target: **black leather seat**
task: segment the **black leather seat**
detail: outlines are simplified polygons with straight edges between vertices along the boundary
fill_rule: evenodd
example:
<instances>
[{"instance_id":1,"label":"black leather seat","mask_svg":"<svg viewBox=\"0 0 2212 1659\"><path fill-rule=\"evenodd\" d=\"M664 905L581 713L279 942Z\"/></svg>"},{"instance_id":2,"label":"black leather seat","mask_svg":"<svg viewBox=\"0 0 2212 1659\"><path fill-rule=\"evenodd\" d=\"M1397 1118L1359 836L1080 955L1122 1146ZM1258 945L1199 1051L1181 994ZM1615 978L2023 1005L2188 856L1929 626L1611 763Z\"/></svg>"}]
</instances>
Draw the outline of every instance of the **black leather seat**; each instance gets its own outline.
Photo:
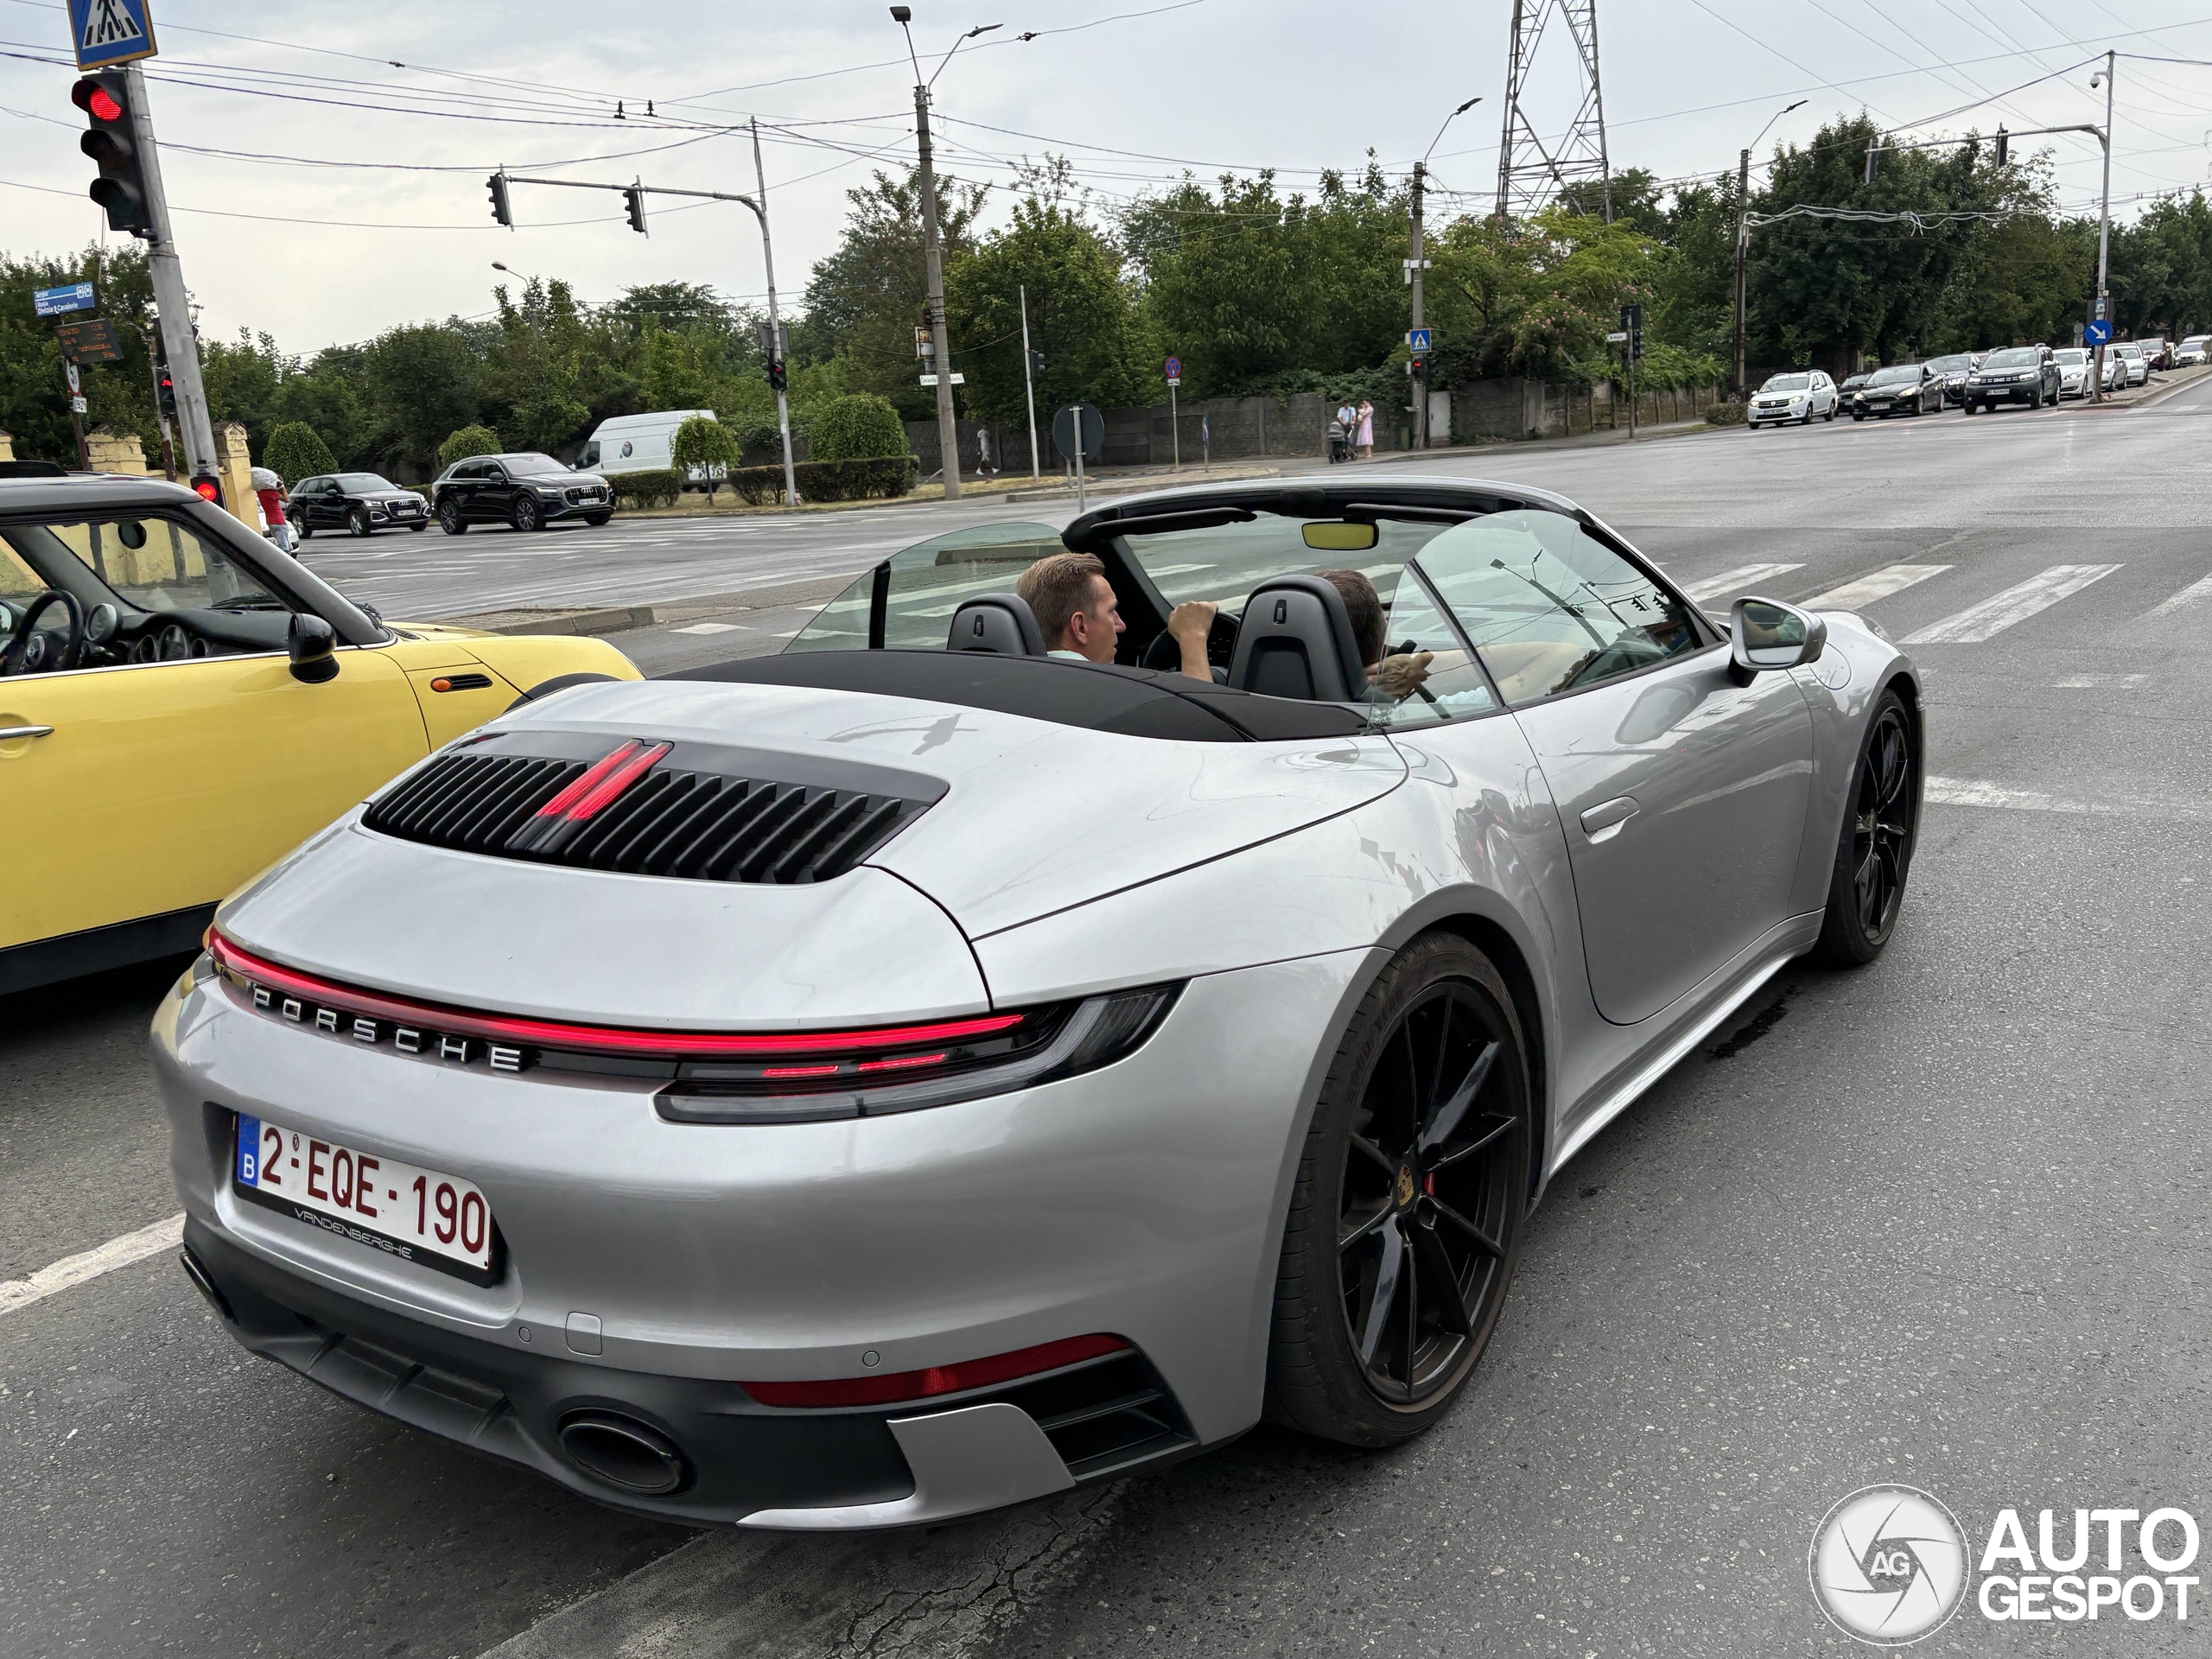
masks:
<instances>
[{"instance_id":1,"label":"black leather seat","mask_svg":"<svg viewBox=\"0 0 2212 1659\"><path fill-rule=\"evenodd\" d=\"M1346 607L1334 586L1319 577L1300 575L1274 577L1253 589L1243 612L1227 682L1234 688L1268 696L1343 702L1362 701L1368 685Z\"/></svg>"},{"instance_id":2,"label":"black leather seat","mask_svg":"<svg viewBox=\"0 0 2212 1659\"><path fill-rule=\"evenodd\" d=\"M1039 626L1027 603L1013 593L977 595L963 602L951 618L947 640L947 650L1016 656L1045 656L1047 651Z\"/></svg>"}]
</instances>

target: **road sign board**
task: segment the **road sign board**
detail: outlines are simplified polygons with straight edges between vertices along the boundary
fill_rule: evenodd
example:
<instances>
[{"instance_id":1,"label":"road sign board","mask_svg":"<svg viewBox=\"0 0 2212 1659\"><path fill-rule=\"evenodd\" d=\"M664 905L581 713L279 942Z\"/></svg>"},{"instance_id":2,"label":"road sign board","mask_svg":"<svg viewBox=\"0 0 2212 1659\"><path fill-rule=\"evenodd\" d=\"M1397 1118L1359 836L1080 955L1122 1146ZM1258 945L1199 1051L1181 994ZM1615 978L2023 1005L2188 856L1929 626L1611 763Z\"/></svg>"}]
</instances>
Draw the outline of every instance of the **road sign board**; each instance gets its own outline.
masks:
<instances>
[{"instance_id":1,"label":"road sign board","mask_svg":"<svg viewBox=\"0 0 2212 1659\"><path fill-rule=\"evenodd\" d=\"M76 396L70 399L71 412L77 415L82 415L87 412L87 402L82 396Z\"/></svg>"},{"instance_id":2,"label":"road sign board","mask_svg":"<svg viewBox=\"0 0 2212 1659\"><path fill-rule=\"evenodd\" d=\"M88 282L34 290L35 315L42 317L93 308L97 302L93 283Z\"/></svg>"},{"instance_id":3,"label":"road sign board","mask_svg":"<svg viewBox=\"0 0 2212 1659\"><path fill-rule=\"evenodd\" d=\"M64 361L65 378L70 394L74 397L82 393L79 365L73 361Z\"/></svg>"},{"instance_id":4,"label":"road sign board","mask_svg":"<svg viewBox=\"0 0 2212 1659\"><path fill-rule=\"evenodd\" d=\"M938 377L934 373L925 373L918 377L919 384L925 387L935 387L938 382ZM955 371L950 377L950 383L954 385L964 385L965 380L964 372Z\"/></svg>"},{"instance_id":5,"label":"road sign board","mask_svg":"<svg viewBox=\"0 0 2212 1659\"><path fill-rule=\"evenodd\" d=\"M1640 304L1623 304L1620 309L1620 327L1624 331L1633 332L1641 329L1643 321Z\"/></svg>"},{"instance_id":6,"label":"road sign board","mask_svg":"<svg viewBox=\"0 0 2212 1659\"><path fill-rule=\"evenodd\" d=\"M1624 330L1610 332L1605 337L1607 342L1611 344L1619 344L1625 343L1629 338L1628 331Z\"/></svg>"},{"instance_id":7,"label":"road sign board","mask_svg":"<svg viewBox=\"0 0 2212 1659\"><path fill-rule=\"evenodd\" d=\"M1181 374L1181 367L1179 357L1170 355L1165 360L1165 374L1171 385L1179 381Z\"/></svg>"},{"instance_id":8,"label":"road sign board","mask_svg":"<svg viewBox=\"0 0 2212 1659\"><path fill-rule=\"evenodd\" d=\"M1180 381L1180 376L1170 375L1166 380L1166 385L1172 389L1179 388Z\"/></svg>"},{"instance_id":9,"label":"road sign board","mask_svg":"<svg viewBox=\"0 0 2212 1659\"><path fill-rule=\"evenodd\" d=\"M102 318L87 318L56 324L55 332L56 340L64 357L78 362L95 364L119 361L123 354L110 322Z\"/></svg>"},{"instance_id":10,"label":"road sign board","mask_svg":"<svg viewBox=\"0 0 2212 1659\"><path fill-rule=\"evenodd\" d=\"M2093 346L2107 344L2112 337L2112 324L2107 319L2099 319L2087 324L2082 336L2087 343Z\"/></svg>"},{"instance_id":11,"label":"road sign board","mask_svg":"<svg viewBox=\"0 0 2212 1659\"><path fill-rule=\"evenodd\" d=\"M1433 329L1426 327L1408 329L1405 338L1407 346L1413 353L1427 352L1432 349Z\"/></svg>"},{"instance_id":12,"label":"road sign board","mask_svg":"<svg viewBox=\"0 0 2212 1659\"><path fill-rule=\"evenodd\" d=\"M1105 425L1102 413L1093 405L1076 404L1062 408L1053 417L1052 435L1055 448L1060 454L1072 458L1079 449L1085 462L1096 463L1102 456ZM1080 440L1078 443L1077 420L1081 423Z\"/></svg>"},{"instance_id":13,"label":"road sign board","mask_svg":"<svg viewBox=\"0 0 2212 1659\"><path fill-rule=\"evenodd\" d=\"M151 0L67 0L75 60L82 72L115 66L156 54L150 10Z\"/></svg>"}]
</instances>

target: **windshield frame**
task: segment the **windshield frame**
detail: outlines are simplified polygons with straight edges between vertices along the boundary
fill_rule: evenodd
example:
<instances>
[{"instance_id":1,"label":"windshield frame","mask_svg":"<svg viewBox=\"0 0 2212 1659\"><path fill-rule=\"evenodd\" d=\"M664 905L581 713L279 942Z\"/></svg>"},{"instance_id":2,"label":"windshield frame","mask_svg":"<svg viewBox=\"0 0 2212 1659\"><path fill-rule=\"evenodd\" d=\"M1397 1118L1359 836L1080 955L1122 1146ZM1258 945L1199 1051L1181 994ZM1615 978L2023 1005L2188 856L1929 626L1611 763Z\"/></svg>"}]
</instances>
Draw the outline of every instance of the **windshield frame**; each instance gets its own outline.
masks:
<instances>
[{"instance_id":1,"label":"windshield frame","mask_svg":"<svg viewBox=\"0 0 2212 1659\"><path fill-rule=\"evenodd\" d=\"M1811 372L1793 372L1772 375L1759 389L1762 393L1772 392L1809 391L1813 386Z\"/></svg>"},{"instance_id":2,"label":"windshield frame","mask_svg":"<svg viewBox=\"0 0 2212 1659\"><path fill-rule=\"evenodd\" d=\"M1924 377L1920 365L1896 365L1872 372L1867 384L1871 387L1916 384Z\"/></svg>"},{"instance_id":3,"label":"windshield frame","mask_svg":"<svg viewBox=\"0 0 2212 1659\"><path fill-rule=\"evenodd\" d=\"M1996 369L2007 370L2030 368L2039 365L2038 348L2024 346L1993 350L1985 359L1981 367L1985 370Z\"/></svg>"}]
</instances>

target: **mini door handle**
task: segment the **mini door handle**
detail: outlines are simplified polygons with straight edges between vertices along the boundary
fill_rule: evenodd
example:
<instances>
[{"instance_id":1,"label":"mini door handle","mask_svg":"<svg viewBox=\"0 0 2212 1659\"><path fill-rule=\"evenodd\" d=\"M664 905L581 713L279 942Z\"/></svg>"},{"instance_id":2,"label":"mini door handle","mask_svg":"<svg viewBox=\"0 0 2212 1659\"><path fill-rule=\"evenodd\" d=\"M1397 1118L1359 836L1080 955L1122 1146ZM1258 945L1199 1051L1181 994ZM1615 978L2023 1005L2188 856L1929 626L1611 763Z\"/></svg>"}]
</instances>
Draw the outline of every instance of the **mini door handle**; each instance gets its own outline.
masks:
<instances>
[{"instance_id":1,"label":"mini door handle","mask_svg":"<svg viewBox=\"0 0 2212 1659\"><path fill-rule=\"evenodd\" d=\"M1581 813L1580 821L1588 838L1593 842L1601 842L1617 835L1628 820L1637 814L1640 809L1633 798L1624 796L1593 806Z\"/></svg>"},{"instance_id":2,"label":"mini door handle","mask_svg":"<svg viewBox=\"0 0 2212 1659\"><path fill-rule=\"evenodd\" d=\"M52 734L54 728L46 725L31 724L10 727L0 727L0 741L30 739Z\"/></svg>"}]
</instances>

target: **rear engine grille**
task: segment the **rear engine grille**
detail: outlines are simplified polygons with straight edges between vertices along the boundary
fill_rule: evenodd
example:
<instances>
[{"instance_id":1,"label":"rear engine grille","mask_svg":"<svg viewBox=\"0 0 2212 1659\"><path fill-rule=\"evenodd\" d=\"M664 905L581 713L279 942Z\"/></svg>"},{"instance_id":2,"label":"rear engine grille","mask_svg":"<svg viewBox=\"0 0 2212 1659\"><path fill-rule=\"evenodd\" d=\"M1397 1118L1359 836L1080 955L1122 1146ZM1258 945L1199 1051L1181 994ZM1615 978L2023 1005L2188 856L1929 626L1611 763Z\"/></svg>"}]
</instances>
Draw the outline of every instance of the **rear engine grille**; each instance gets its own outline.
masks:
<instances>
[{"instance_id":1,"label":"rear engine grille","mask_svg":"<svg viewBox=\"0 0 2212 1659\"><path fill-rule=\"evenodd\" d=\"M722 770L705 747L586 741L582 753L549 755L505 752L522 734L439 757L376 802L363 821L372 830L448 849L636 874L752 884L792 885L828 880L854 868L925 810L943 790L934 780L869 775L854 787L838 780L786 781ZM677 764L692 747L707 766ZM632 764L607 770L607 762L634 754Z\"/></svg>"}]
</instances>

